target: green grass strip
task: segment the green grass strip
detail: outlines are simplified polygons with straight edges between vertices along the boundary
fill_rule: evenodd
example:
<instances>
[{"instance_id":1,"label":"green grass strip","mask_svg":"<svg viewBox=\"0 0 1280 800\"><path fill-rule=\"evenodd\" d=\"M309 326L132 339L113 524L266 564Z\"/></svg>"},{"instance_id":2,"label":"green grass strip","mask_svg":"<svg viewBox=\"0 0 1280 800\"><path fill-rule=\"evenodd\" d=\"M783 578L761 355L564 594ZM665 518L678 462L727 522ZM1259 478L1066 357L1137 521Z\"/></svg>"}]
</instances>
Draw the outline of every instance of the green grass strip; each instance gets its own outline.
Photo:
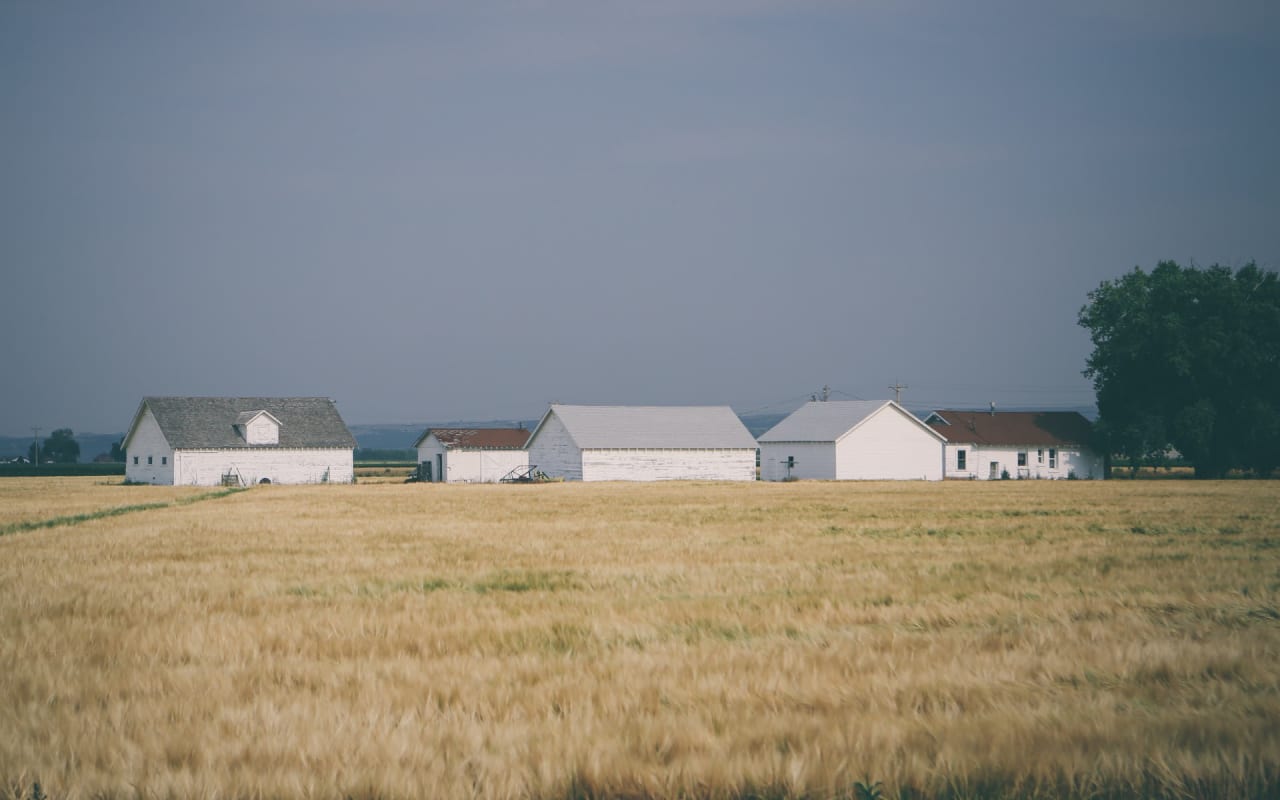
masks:
<instances>
[{"instance_id":1,"label":"green grass strip","mask_svg":"<svg viewBox=\"0 0 1280 800\"><path fill-rule=\"evenodd\" d=\"M116 507L96 511L41 520L20 522L0 527L0 536L35 530L74 525L94 520L118 516L131 513L193 504L204 500L220 498L246 490L243 488L231 488L212 492L184 497L168 502L147 503Z\"/></svg>"}]
</instances>

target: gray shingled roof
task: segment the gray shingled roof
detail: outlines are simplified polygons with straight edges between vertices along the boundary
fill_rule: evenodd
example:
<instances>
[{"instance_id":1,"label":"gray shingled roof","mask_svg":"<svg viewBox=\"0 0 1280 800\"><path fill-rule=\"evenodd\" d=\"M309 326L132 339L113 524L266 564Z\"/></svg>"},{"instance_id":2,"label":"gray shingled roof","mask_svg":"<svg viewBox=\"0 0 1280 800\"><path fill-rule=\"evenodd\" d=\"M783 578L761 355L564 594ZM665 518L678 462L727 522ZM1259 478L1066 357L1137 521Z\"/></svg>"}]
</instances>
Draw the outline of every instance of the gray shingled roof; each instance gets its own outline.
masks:
<instances>
[{"instance_id":1,"label":"gray shingled roof","mask_svg":"<svg viewBox=\"0 0 1280 800\"><path fill-rule=\"evenodd\" d=\"M756 441L729 406L595 406L554 404L547 413L555 413L580 449L756 449Z\"/></svg>"},{"instance_id":2,"label":"gray shingled roof","mask_svg":"<svg viewBox=\"0 0 1280 800\"><path fill-rule=\"evenodd\" d=\"M272 398L192 397L144 397L133 424L141 417L142 408L150 408L171 448L178 449L231 448L355 448L356 442L330 399L317 397ZM249 414L257 411L267 411L280 422L278 445L247 445L235 426Z\"/></svg>"}]
</instances>

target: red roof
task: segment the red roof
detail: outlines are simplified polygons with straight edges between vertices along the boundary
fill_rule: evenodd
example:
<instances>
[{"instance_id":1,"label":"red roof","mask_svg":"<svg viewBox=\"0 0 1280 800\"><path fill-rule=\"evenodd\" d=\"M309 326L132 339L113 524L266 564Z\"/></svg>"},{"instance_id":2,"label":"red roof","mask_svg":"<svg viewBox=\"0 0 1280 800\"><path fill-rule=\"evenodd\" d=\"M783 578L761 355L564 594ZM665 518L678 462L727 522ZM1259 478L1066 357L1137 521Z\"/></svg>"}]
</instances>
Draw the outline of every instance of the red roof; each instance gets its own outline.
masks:
<instances>
[{"instance_id":1,"label":"red roof","mask_svg":"<svg viewBox=\"0 0 1280 800\"><path fill-rule=\"evenodd\" d=\"M1037 446L1089 445L1092 440L1092 424L1078 412L994 411L937 410L928 418L927 423L952 443L1006 446L1030 445Z\"/></svg>"},{"instance_id":2,"label":"red roof","mask_svg":"<svg viewBox=\"0 0 1280 800\"><path fill-rule=\"evenodd\" d=\"M473 429L435 428L427 431L421 439L425 439L427 435L434 435L446 448L489 449L520 449L524 447L529 436L529 431L523 428L489 428Z\"/></svg>"}]
</instances>

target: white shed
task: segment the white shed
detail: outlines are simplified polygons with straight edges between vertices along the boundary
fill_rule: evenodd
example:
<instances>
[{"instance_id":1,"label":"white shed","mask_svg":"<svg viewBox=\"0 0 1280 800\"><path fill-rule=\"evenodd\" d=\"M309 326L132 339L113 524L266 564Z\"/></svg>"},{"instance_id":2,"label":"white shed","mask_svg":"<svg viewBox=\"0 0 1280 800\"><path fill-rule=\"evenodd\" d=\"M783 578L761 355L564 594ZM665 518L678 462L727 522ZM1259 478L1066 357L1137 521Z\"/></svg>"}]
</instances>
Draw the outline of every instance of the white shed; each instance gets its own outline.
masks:
<instances>
[{"instance_id":1,"label":"white shed","mask_svg":"<svg viewBox=\"0 0 1280 800\"><path fill-rule=\"evenodd\" d=\"M533 431L527 445L530 465L552 477L586 481L726 480L746 481L755 479L756 441L729 406L660 407L648 406L598 406L553 404Z\"/></svg>"},{"instance_id":2,"label":"white shed","mask_svg":"<svg viewBox=\"0 0 1280 800\"><path fill-rule=\"evenodd\" d=\"M137 483L191 485L279 483L290 484L331 482L350 483L353 479L353 451L357 444L329 398L317 398L144 397L122 444L126 453L126 480Z\"/></svg>"},{"instance_id":3,"label":"white shed","mask_svg":"<svg viewBox=\"0 0 1280 800\"><path fill-rule=\"evenodd\" d=\"M841 480L942 480L943 474L944 438L894 401L824 401L805 404L760 437L761 478L765 480L804 479Z\"/></svg>"},{"instance_id":4,"label":"white shed","mask_svg":"<svg viewBox=\"0 0 1280 800\"><path fill-rule=\"evenodd\" d=\"M949 479L999 479L1004 477L1035 479L1103 479L1106 474L1106 462L1103 454L1094 449L1092 424L1078 412L1048 411L998 411L992 410L941 410L933 412L925 421L947 439L945 476Z\"/></svg>"},{"instance_id":5,"label":"white shed","mask_svg":"<svg viewBox=\"0 0 1280 800\"><path fill-rule=\"evenodd\" d=\"M428 482L462 482L493 483L526 471L530 460L524 447L530 432L523 428L432 428L426 430L415 443L418 455L418 479Z\"/></svg>"}]
</instances>

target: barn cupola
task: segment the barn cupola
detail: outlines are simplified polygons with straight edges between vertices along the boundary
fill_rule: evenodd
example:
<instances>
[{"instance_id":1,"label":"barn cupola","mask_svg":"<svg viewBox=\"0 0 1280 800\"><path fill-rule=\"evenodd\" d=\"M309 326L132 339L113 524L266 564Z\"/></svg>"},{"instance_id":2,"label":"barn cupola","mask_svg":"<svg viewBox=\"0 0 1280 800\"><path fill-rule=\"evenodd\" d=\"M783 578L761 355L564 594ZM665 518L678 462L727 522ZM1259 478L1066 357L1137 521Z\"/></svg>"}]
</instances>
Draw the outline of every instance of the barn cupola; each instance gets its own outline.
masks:
<instances>
[{"instance_id":1,"label":"barn cupola","mask_svg":"<svg viewBox=\"0 0 1280 800\"><path fill-rule=\"evenodd\" d=\"M270 413L264 410L244 412L238 415L235 427L237 432L247 445L275 445L279 443L279 435L280 421Z\"/></svg>"}]
</instances>

